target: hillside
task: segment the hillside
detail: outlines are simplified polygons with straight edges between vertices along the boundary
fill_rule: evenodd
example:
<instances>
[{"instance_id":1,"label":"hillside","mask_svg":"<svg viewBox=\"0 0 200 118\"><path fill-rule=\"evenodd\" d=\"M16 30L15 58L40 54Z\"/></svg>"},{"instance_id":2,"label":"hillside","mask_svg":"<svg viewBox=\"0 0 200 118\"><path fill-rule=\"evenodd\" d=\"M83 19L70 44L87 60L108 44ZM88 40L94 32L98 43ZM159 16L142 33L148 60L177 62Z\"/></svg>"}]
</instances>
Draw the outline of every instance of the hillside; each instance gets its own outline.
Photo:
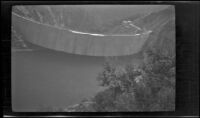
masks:
<instances>
[{"instance_id":1,"label":"hillside","mask_svg":"<svg viewBox=\"0 0 200 118\"><path fill-rule=\"evenodd\" d=\"M175 41L175 27L174 29L175 24L175 20L173 20L175 15L174 12L174 8L171 6L165 9L157 11L152 12L136 13L131 13L127 15L123 15L118 18L114 19L115 20L104 19L104 21L101 21L101 17L96 14L95 15L87 10L81 7L74 7L70 6L66 7L62 6L56 7L58 6L15 6L17 7L13 7L13 12L14 12L22 16L27 17L36 21L52 25L59 27L74 29L74 30L91 32L100 33L112 33L116 34L114 33L130 34L134 33L136 29L132 27L130 28L125 27L125 25L121 22L126 21L132 21L134 25L138 26L142 29L141 31L147 30L151 30L152 32L149 37L147 41L145 43L141 52L142 52L148 48L155 48L159 50L159 48L167 48L166 42L167 43L174 43ZM174 45L170 44L172 48ZM105 21L109 21L110 22L105 22Z\"/></svg>"},{"instance_id":2,"label":"hillside","mask_svg":"<svg viewBox=\"0 0 200 118\"><path fill-rule=\"evenodd\" d=\"M146 7L138 9L137 7L141 7L139 6L125 6L127 7L119 6L112 6L108 7L105 9L103 9L103 6L98 6L94 7L90 6L85 7L79 6L69 6L71 5L65 6L58 6L42 5L39 5L35 6L17 6L13 7L13 12L14 12L18 14L35 20L44 23L60 27L63 27L81 31L86 31L98 33L105 33L114 28L119 26L123 20L130 20L132 21L148 14L148 13L154 11L150 9L147 13L147 10L142 10L147 8ZM160 7L159 10L161 9Z\"/></svg>"},{"instance_id":3,"label":"hillside","mask_svg":"<svg viewBox=\"0 0 200 118\"><path fill-rule=\"evenodd\" d=\"M155 50L160 52L166 55L174 55L175 51L175 13L173 7L169 7L169 8L156 13L154 13L146 17L139 22L137 22L138 25L152 30L152 32L149 36L148 40L146 42L143 47L143 51L147 49L152 48ZM144 23L144 22L149 20L149 21L153 20L154 17L155 21L149 22Z\"/></svg>"}]
</instances>

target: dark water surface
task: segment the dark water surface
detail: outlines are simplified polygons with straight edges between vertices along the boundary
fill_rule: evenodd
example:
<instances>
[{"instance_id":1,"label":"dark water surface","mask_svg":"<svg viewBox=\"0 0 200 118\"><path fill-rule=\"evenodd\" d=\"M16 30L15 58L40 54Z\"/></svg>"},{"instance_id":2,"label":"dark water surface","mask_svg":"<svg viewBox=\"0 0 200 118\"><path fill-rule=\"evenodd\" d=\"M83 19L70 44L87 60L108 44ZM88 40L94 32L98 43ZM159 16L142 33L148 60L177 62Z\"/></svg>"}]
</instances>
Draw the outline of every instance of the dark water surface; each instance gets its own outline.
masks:
<instances>
[{"instance_id":1,"label":"dark water surface","mask_svg":"<svg viewBox=\"0 0 200 118\"><path fill-rule=\"evenodd\" d=\"M80 102L82 99L90 97L94 95L102 89L98 84L96 78L99 72L101 72L103 63L105 58L101 57L96 57L76 55L59 52L54 51L50 50L40 50L38 51L28 51L12 52L12 107L14 111L33 111L40 108L41 106L58 107L63 108ZM131 59L129 57L122 57L123 61L126 62ZM140 59L136 58L135 57L134 62L136 63L140 62Z\"/></svg>"}]
</instances>

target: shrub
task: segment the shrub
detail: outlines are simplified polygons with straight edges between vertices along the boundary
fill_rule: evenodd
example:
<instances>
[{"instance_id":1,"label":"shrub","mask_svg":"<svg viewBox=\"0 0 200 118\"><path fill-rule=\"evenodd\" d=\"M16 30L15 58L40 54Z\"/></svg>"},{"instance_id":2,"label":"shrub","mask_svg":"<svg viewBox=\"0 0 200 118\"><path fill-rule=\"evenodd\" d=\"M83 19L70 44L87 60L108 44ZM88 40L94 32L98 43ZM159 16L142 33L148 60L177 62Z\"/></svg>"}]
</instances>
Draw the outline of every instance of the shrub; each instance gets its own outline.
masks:
<instances>
[{"instance_id":1,"label":"shrub","mask_svg":"<svg viewBox=\"0 0 200 118\"><path fill-rule=\"evenodd\" d=\"M95 103L94 105L96 111L165 111L174 110L175 106L175 58L168 57L160 54L158 54L151 50L145 52L143 64L138 67L131 65L127 65L124 67L115 66L107 62L106 62L104 66L104 70L99 74L98 79L103 87L108 87L105 91L97 94L93 99Z\"/></svg>"},{"instance_id":2,"label":"shrub","mask_svg":"<svg viewBox=\"0 0 200 118\"><path fill-rule=\"evenodd\" d=\"M117 66L109 61L105 62L103 70L98 76L97 79L100 83L100 85L106 88L105 90L98 93L90 100L91 104L80 108L75 111L98 111L102 112L109 111L171 111L175 109L175 58L168 57L160 54L158 54L151 50L144 53L144 59L143 63L139 66L135 66L130 64L123 66Z\"/></svg>"}]
</instances>

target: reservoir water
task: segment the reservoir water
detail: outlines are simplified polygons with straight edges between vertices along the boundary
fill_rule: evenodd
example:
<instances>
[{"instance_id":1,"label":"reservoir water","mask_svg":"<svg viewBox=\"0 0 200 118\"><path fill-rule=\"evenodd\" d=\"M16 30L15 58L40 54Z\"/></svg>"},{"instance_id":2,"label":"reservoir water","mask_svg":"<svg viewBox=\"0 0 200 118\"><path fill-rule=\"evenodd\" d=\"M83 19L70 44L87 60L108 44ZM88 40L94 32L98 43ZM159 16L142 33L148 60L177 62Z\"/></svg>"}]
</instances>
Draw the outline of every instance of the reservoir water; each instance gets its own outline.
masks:
<instances>
[{"instance_id":1,"label":"reservoir water","mask_svg":"<svg viewBox=\"0 0 200 118\"><path fill-rule=\"evenodd\" d=\"M78 103L85 98L88 98L95 95L99 91L104 89L98 85L98 81L96 80L98 73L102 71L102 66L105 60L105 57L99 57L78 55L65 53L46 49L43 50L12 52L12 107L14 111L33 111L38 110L41 106L46 107L50 107L65 108L68 106L73 105ZM130 61L130 60L135 63L139 63L141 59L137 57L129 56L121 57L122 63L126 63Z\"/></svg>"}]
</instances>

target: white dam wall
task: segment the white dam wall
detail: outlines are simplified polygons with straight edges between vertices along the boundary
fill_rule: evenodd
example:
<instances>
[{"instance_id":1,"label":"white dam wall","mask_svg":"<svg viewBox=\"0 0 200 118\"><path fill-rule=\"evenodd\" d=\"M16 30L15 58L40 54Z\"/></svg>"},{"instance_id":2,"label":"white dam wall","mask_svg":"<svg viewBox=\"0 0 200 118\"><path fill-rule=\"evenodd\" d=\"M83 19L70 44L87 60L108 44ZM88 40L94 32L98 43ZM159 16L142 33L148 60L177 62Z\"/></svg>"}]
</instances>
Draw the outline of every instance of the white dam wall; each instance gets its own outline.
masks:
<instances>
[{"instance_id":1,"label":"white dam wall","mask_svg":"<svg viewBox=\"0 0 200 118\"><path fill-rule=\"evenodd\" d=\"M17 15L13 13L12 16L12 26L22 35L24 39L34 44L47 48L59 51L63 51L65 52L83 55L98 56L117 56L128 55L136 53L140 50L142 46L147 39L149 34L149 32L143 33L144 34L124 35L119 35L115 34L111 35L95 34L81 32L65 29L52 26L33 21L22 17Z\"/></svg>"}]
</instances>

